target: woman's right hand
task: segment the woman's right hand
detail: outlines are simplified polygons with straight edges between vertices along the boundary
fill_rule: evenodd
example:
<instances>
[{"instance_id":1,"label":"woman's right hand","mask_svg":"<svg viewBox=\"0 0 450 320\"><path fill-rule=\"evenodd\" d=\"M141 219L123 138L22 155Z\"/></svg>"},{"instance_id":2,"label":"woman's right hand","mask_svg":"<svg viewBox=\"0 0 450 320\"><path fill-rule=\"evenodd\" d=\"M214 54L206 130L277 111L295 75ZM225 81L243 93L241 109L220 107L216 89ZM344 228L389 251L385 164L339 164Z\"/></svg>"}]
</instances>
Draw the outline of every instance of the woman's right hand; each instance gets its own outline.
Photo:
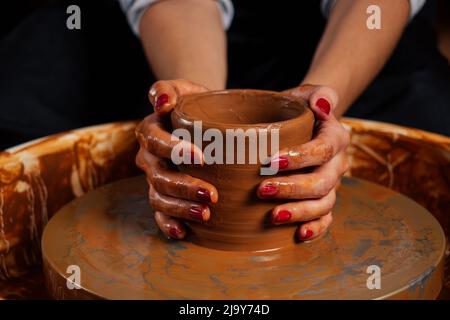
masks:
<instances>
[{"instance_id":1,"label":"woman's right hand","mask_svg":"<svg viewBox=\"0 0 450 320\"><path fill-rule=\"evenodd\" d=\"M164 234L170 238L181 239L186 236L186 228L181 220L207 221L210 217L209 203L216 203L218 199L218 193L215 187L211 184L178 171L171 161L171 151L179 142L177 138L171 135L170 113L181 96L209 91L206 87L195 84L187 80L171 80L169 81L159 81L153 84L149 92L149 100L154 107L155 112L144 119L136 128L136 134L140 147L136 160L136 165L145 172L149 188L149 202L154 211L156 223ZM189 144L188 148L182 150L191 150L191 156L197 159L203 165L203 155L201 150L193 144Z\"/></svg>"}]
</instances>

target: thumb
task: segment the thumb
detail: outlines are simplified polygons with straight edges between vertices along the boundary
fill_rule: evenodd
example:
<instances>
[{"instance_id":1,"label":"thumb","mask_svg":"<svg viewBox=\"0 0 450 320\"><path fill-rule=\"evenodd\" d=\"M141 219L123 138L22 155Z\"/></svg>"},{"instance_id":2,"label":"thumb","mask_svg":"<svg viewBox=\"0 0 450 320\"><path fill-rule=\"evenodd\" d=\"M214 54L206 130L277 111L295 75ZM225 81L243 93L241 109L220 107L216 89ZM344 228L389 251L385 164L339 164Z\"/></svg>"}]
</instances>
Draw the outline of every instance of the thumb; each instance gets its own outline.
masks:
<instances>
[{"instance_id":1,"label":"thumb","mask_svg":"<svg viewBox=\"0 0 450 320\"><path fill-rule=\"evenodd\" d=\"M324 86L312 85L308 84L304 84L296 88L291 89L285 92L293 96L302 98L308 101L311 109L314 112L316 119L323 120L327 120L335 109L338 103L338 96L336 92L332 89L328 87Z\"/></svg>"},{"instance_id":2,"label":"thumb","mask_svg":"<svg viewBox=\"0 0 450 320\"><path fill-rule=\"evenodd\" d=\"M151 87L148 96L151 103L154 107L155 111L160 115L166 114L170 112L176 105L179 97L185 95L204 92L209 91L206 87L196 84L188 80L180 79L178 80L162 80L155 82Z\"/></svg>"}]
</instances>

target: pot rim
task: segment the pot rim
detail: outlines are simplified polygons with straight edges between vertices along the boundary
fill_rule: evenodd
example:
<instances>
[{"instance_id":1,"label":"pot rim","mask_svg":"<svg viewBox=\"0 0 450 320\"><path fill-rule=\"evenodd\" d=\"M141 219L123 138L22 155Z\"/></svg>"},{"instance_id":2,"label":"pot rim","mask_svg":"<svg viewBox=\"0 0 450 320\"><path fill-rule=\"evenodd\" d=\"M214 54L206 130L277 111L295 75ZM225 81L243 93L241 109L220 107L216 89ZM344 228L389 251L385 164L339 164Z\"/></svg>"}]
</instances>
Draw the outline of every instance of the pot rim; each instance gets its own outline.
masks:
<instances>
[{"instance_id":1,"label":"pot rim","mask_svg":"<svg viewBox=\"0 0 450 320\"><path fill-rule=\"evenodd\" d=\"M247 129L251 128L268 129L273 125L283 126L293 124L303 118L312 117L314 120L314 115L311 109L310 109L308 101L300 97L294 97L294 96L279 92L267 90L249 89L227 89L223 90L216 90L205 92L186 95L181 97L178 101L172 113L172 119L174 115L185 123L191 124L199 119L195 118L180 110L179 106L187 99L190 99L194 97L198 97L214 95L244 93L242 94L251 93L255 93L263 95L269 95L278 97L285 100L289 100L294 102L298 102L299 105L303 107L304 111L297 116L293 118L285 120L272 122L266 122L247 124L225 123L214 121L202 120L202 128L211 128L213 127L222 131L231 128L238 128Z\"/></svg>"}]
</instances>

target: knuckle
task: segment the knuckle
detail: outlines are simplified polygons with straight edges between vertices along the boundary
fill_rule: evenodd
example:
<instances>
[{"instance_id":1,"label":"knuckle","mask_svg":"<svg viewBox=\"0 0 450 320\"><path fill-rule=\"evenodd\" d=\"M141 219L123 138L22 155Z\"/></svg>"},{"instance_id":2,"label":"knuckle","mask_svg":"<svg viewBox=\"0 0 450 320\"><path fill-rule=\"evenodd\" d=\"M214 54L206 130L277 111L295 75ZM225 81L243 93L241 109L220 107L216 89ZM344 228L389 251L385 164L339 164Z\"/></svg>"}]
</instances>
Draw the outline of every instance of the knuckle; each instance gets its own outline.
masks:
<instances>
[{"instance_id":1,"label":"knuckle","mask_svg":"<svg viewBox=\"0 0 450 320\"><path fill-rule=\"evenodd\" d=\"M333 220L332 214L330 212L327 216L323 217L322 222L320 224L319 229L319 233L321 234L325 232L330 226Z\"/></svg>"},{"instance_id":2,"label":"knuckle","mask_svg":"<svg viewBox=\"0 0 450 320\"><path fill-rule=\"evenodd\" d=\"M146 143L146 148L150 153L154 154L157 149L157 143L158 141L155 135L153 135L150 131L149 134L145 137Z\"/></svg>"},{"instance_id":3,"label":"knuckle","mask_svg":"<svg viewBox=\"0 0 450 320\"><path fill-rule=\"evenodd\" d=\"M317 192L318 196L323 197L327 195L334 187L334 183L333 183L332 179L328 178L328 177L321 176L317 179L316 184Z\"/></svg>"},{"instance_id":4,"label":"knuckle","mask_svg":"<svg viewBox=\"0 0 450 320\"><path fill-rule=\"evenodd\" d=\"M347 156L345 154L344 159L344 163L343 170L342 174L345 174L350 168L350 162Z\"/></svg>"},{"instance_id":5,"label":"knuckle","mask_svg":"<svg viewBox=\"0 0 450 320\"><path fill-rule=\"evenodd\" d=\"M316 144L320 146L324 145L325 143L326 145L326 140L321 136L316 138L315 137Z\"/></svg>"},{"instance_id":6,"label":"knuckle","mask_svg":"<svg viewBox=\"0 0 450 320\"><path fill-rule=\"evenodd\" d=\"M328 201L327 202L325 206L324 211L326 214L330 212L333 208L335 204L335 197L334 197Z\"/></svg>"},{"instance_id":7,"label":"knuckle","mask_svg":"<svg viewBox=\"0 0 450 320\"><path fill-rule=\"evenodd\" d=\"M140 128L136 128L135 132L135 136L138 142L140 147L145 147L146 143L145 134L143 132L143 127L138 127Z\"/></svg>"},{"instance_id":8,"label":"knuckle","mask_svg":"<svg viewBox=\"0 0 450 320\"><path fill-rule=\"evenodd\" d=\"M321 149L322 147L323 158L324 162L327 162L331 160L334 154L334 150L333 146L329 143L323 143Z\"/></svg>"},{"instance_id":9,"label":"knuckle","mask_svg":"<svg viewBox=\"0 0 450 320\"><path fill-rule=\"evenodd\" d=\"M152 207L156 209L159 208L159 199L158 195L153 186L150 186L149 195L149 202Z\"/></svg>"},{"instance_id":10,"label":"knuckle","mask_svg":"<svg viewBox=\"0 0 450 320\"><path fill-rule=\"evenodd\" d=\"M159 170L153 170L149 176L149 178L156 190L157 188L157 190L161 187L159 186L165 182L163 176L162 178L161 174Z\"/></svg>"},{"instance_id":11,"label":"knuckle","mask_svg":"<svg viewBox=\"0 0 450 320\"><path fill-rule=\"evenodd\" d=\"M330 199L331 207L333 208L335 204L337 199L336 188L334 188L330 193ZM330 210L331 212L331 209Z\"/></svg>"},{"instance_id":12,"label":"knuckle","mask_svg":"<svg viewBox=\"0 0 450 320\"><path fill-rule=\"evenodd\" d=\"M151 175L150 180L157 191L167 195L176 196L186 197L187 195L186 188L186 184L179 178L173 179L163 170L154 170Z\"/></svg>"},{"instance_id":13,"label":"knuckle","mask_svg":"<svg viewBox=\"0 0 450 320\"><path fill-rule=\"evenodd\" d=\"M350 143L351 139L350 134L345 128L341 126L342 136L341 140L344 147L345 149Z\"/></svg>"},{"instance_id":14,"label":"knuckle","mask_svg":"<svg viewBox=\"0 0 450 320\"><path fill-rule=\"evenodd\" d=\"M318 136L318 137L313 140L312 139L311 147L312 151L317 150L323 151L322 150L323 146L327 144L328 144L326 137L322 136Z\"/></svg>"},{"instance_id":15,"label":"knuckle","mask_svg":"<svg viewBox=\"0 0 450 320\"><path fill-rule=\"evenodd\" d=\"M144 136L145 136L147 140L151 138L152 137L156 136L156 131L157 127L156 127L155 123L150 123L146 125Z\"/></svg>"},{"instance_id":16,"label":"knuckle","mask_svg":"<svg viewBox=\"0 0 450 320\"><path fill-rule=\"evenodd\" d=\"M327 217L325 223L325 229L329 227L332 224L333 220L333 214L330 212Z\"/></svg>"},{"instance_id":17,"label":"knuckle","mask_svg":"<svg viewBox=\"0 0 450 320\"><path fill-rule=\"evenodd\" d=\"M136 127L134 131L136 139L137 138L139 138L139 137L142 132L144 124L143 125L144 121L143 119Z\"/></svg>"}]
</instances>

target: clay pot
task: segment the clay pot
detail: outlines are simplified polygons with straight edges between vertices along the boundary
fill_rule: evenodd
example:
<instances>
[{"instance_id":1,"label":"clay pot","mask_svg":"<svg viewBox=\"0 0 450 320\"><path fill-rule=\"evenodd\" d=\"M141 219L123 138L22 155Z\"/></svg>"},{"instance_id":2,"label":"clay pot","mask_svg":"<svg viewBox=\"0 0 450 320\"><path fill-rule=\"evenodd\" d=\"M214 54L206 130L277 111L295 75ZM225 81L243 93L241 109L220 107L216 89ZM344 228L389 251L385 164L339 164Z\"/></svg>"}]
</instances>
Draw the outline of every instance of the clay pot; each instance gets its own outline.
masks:
<instances>
[{"instance_id":1,"label":"clay pot","mask_svg":"<svg viewBox=\"0 0 450 320\"><path fill-rule=\"evenodd\" d=\"M259 199L256 192L258 185L264 180L271 177L260 175L261 162L265 160L257 156L257 163L250 163L249 150L249 139L245 139L245 149L246 153L245 164L236 164L238 145L234 143L234 149L227 150L224 137L223 152L225 157L230 155L230 150L234 155L234 164L215 164L196 165L182 164L178 166L181 171L210 183L217 188L219 195L218 203L211 205L211 219L202 223L186 221L192 231L191 240L200 245L215 249L239 251L276 249L295 243L296 224L274 226L270 221L270 212L278 204L287 201L267 200ZM314 117L306 101L269 91L249 90L229 90L190 95L181 98L172 114L172 124L174 129L183 128L190 132L193 142L194 132L194 121L202 120L202 132L212 128L219 130L225 138L227 129L256 129L258 135L263 129L269 130L266 154L270 157L271 137L270 129L279 128L279 149L305 143L311 139L314 122ZM210 142L202 142L203 151Z\"/></svg>"}]
</instances>

